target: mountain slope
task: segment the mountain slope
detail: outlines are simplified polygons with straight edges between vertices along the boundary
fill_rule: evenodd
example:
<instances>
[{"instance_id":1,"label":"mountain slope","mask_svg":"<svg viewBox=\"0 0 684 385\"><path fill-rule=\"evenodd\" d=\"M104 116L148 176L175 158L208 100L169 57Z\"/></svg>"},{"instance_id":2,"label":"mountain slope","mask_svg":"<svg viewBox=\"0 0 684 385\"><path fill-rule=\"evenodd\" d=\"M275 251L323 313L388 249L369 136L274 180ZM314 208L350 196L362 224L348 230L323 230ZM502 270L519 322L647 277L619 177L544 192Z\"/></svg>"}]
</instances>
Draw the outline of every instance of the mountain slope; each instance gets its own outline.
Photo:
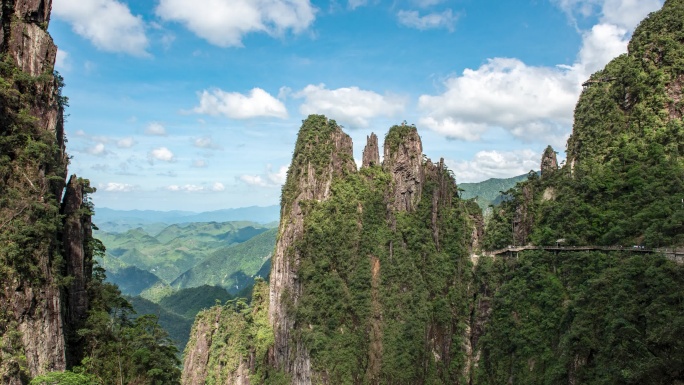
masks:
<instances>
[{"instance_id":1,"label":"mountain slope","mask_svg":"<svg viewBox=\"0 0 684 385\"><path fill-rule=\"evenodd\" d=\"M461 199L468 199L477 198L477 203L483 211L486 210L489 205L498 205L500 201L501 192L504 192L514 187L519 182L526 180L529 174L525 174L509 178L491 178L481 182L475 183L462 183L457 186L463 190L461 194Z\"/></svg>"},{"instance_id":2,"label":"mountain slope","mask_svg":"<svg viewBox=\"0 0 684 385\"><path fill-rule=\"evenodd\" d=\"M252 222L210 222L177 224L169 225L155 235L151 235L141 228L132 229L122 233L109 233L101 231L96 233L96 237L101 240L107 249L106 257L102 262L103 266L114 273L112 278L124 288L128 287L135 278L126 273L135 273L134 269L121 270L128 267L134 267L148 272L156 276L162 281L167 283L171 282L184 272L199 263L219 249L244 242L268 230L267 228ZM140 293L144 288L135 292L124 292L130 295L135 295ZM207 283L202 281L198 286Z\"/></svg>"},{"instance_id":3,"label":"mountain slope","mask_svg":"<svg viewBox=\"0 0 684 385\"><path fill-rule=\"evenodd\" d=\"M270 229L240 244L217 250L196 265L182 274L170 284L176 288L188 288L203 285L214 285L226 288L233 295L253 283L253 278L271 256L275 245L277 229Z\"/></svg>"}]
</instances>

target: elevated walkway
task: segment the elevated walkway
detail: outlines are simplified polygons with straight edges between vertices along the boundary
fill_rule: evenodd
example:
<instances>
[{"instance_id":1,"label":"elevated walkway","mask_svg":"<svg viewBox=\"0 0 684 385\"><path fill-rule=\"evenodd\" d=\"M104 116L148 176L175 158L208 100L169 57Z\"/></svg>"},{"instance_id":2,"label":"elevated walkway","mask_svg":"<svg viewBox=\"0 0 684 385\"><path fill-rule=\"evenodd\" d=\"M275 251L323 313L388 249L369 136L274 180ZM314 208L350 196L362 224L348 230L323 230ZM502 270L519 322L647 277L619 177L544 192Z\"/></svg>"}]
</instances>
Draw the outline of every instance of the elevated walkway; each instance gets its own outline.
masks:
<instances>
[{"instance_id":1,"label":"elevated walkway","mask_svg":"<svg viewBox=\"0 0 684 385\"><path fill-rule=\"evenodd\" d=\"M542 246L527 245L523 246L511 246L501 249L481 252L483 256L496 256L500 255L515 256L517 253L529 250L539 250L563 252L598 251L620 251L632 253L653 254L662 254L667 258L680 264L684 264L684 249L680 248L646 248L638 246L629 247L615 246L598 246L594 245L574 246Z\"/></svg>"}]
</instances>

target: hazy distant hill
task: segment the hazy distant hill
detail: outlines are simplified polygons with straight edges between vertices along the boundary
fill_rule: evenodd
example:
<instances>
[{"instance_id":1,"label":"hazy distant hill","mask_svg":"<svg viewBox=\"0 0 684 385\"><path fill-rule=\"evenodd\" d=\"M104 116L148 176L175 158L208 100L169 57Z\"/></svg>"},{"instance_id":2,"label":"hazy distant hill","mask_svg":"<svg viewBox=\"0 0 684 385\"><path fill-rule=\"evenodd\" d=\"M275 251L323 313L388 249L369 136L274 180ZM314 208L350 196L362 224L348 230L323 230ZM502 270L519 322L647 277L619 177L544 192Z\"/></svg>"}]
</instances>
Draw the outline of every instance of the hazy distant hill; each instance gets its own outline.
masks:
<instances>
[{"instance_id":1,"label":"hazy distant hill","mask_svg":"<svg viewBox=\"0 0 684 385\"><path fill-rule=\"evenodd\" d=\"M187 211L119 210L104 208L97 208L93 221L102 231L113 232L124 232L130 229L140 227L144 229L150 234L168 225L195 222L215 222L248 221L265 224L279 221L279 213L280 209L278 205L264 207L256 206L212 211L199 213Z\"/></svg>"},{"instance_id":2,"label":"hazy distant hill","mask_svg":"<svg viewBox=\"0 0 684 385\"><path fill-rule=\"evenodd\" d=\"M469 199L477 197L477 202L483 211L491 204L496 206L499 202L500 191L505 191L515 186L519 182L526 180L529 174L524 174L517 176L503 179L493 178L477 183L462 183L457 186L464 190L460 196L464 199Z\"/></svg>"}]
</instances>

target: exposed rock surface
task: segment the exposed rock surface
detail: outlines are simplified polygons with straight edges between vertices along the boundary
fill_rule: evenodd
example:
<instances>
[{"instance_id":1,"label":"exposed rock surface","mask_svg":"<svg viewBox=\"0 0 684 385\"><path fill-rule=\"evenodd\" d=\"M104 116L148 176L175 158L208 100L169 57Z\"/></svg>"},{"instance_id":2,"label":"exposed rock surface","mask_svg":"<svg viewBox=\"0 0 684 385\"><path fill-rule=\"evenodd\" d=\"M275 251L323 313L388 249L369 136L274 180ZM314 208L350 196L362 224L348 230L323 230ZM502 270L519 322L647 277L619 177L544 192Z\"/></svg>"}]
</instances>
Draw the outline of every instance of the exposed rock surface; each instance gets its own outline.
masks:
<instances>
[{"instance_id":1,"label":"exposed rock surface","mask_svg":"<svg viewBox=\"0 0 684 385\"><path fill-rule=\"evenodd\" d=\"M367 137L367 143L363 151L362 167L370 167L375 166L380 164L379 151L378 140L377 136L372 132L371 135Z\"/></svg>"},{"instance_id":2,"label":"exposed rock surface","mask_svg":"<svg viewBox=\"0 0 684 385\"><path fill-rule=\"evenodd\" d=\"M66 224L62 223L59 214L68 161L64 149L63 114L59 80L54 78L53 71L57 49L47 31L51 6L51 0L3 0L0 9L0 54L11 59L16 69L27 75L28 81L5 79L12 89L4 89L0 105L3 120L11 119L22 109L29 110L35 121L29 125L17 125L13 130L26 129L23 135L51 150L42 160L13 158L12 153L24 149L16 148L1 150L9 152L12 160L11 169L0 181L0 194L16 197L0 204L0 235L4 247L0 259L0 314L0 343L3 347L0 359L0 382L4 384L25 384L30 377L50 371L64 370L68 366L67 347L65 328L76 326L72 321L83 318L87 309L85 290L91 271L90 261L85 243L91 232L88 210L83 210L83 186L77 178L72 179L63 211L66 216ZM64 275L74 276L73 282L64 292L59 288ZM22 135L3 126L1 135ZM59 233L63 233L64 250L60 250ZM64 256L64 261L58 264L58 255Z\"/></svg>"},{"instance_id":3,"label":"exposed rock surface","mask_svg":"<svg viewBox=\"0 0 684 385\"><path fill-rule=\"evenodd\" d=\"M558 170L558 164L555 150L551 146L547 146L542 156L541 161L541 173L542 177L547 176L552 173Z\"/></svg>"},{"instance_id":4,"label":"exposed rock surface","mask_svg":"<svg viewBox=\"0 0 684 385\"><path fill-rule=\"evenodd\" d=\"M3 51L11 55L21 70L32 76L37 76L46 72L51 74L56 56L57 48L47 31L51 6L51 0L3 0L3 12L0 15L2 19L2 34L0 38L0 45Z\"/></svg>"},{"instance_id":5,"label":"exposed rock surface","mask_svg":"<svg viewBox=\"0 0 684 385\"><path fill-rule=\"evenodd\" d=\"M415 127L407 126L395 126L386 137L384 145L384 152L383 169L392 175L394 182L394 191L389 203L390 207L397 211L412 211L418 203L421 197L422 183L424 179L423 172L423 160L422 143Z\"/></svg>"},{"instance_id":6,"label":"exposed rock surface","mask_svg":"<svg viewBox=\"0 0 684 385\"><path fill-rule=\"evenodd\" d=\"M84 197L87 193L86 189L89 188L87 181L72 175L67 186L62 205L62 213L64 220L62 235L63 248L66 265L66 275L71 277L71 284L65 288L66 304L64 318L68 340L67 360L70 365L78 364L82 358L79 352L76 331L84 325L87 315L89 301L87 289L87 285L92 276L93 263L92 258L92 251L87 249L87 243L92 237L92 223L89 209L84 203Z\"/></svg>"},{"instance_id":7,"label":"exposed rock surface","mask_svg":"<svg viewBox=\"0 0 684 385\"><path fill-rule=\"evenodd\" d=\"M294 331L295 323L289 312L298 302L301 288L298 279L299 256L295 244L301 238L303 230L304 213L300 204L308 200L323 201L330 197L330 189L333 178L356 172L356 166L353 160L353 150L351 138L340 129L335 123L320 115L312 115L305 122L299 133L294 156L283 192L283 201L281 205L281 218L278 238L273 258L270 279L270 295L269 318L275 334L275 342L273 356L275 366L291 374L294 384L311 384L312 378L310 356L300 340L292 344L290 332Z\"/></svg>"}]
</instances>

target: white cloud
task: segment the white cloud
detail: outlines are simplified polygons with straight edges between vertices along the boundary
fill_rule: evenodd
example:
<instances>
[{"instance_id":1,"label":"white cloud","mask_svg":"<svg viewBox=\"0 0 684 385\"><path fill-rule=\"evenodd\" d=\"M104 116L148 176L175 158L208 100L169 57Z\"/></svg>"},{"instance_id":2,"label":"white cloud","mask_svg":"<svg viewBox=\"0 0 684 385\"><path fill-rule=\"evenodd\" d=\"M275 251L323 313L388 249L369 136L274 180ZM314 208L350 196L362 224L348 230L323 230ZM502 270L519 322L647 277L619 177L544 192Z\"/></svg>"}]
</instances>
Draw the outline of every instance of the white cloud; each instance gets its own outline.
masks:
<instances>
[{"instance_id":1,"label":"white cloud","mask_svg":"<svg viewBox=\"0 0 684 385\"><path fill-rule=\"evenodd\" d=\"M99 156L107 154L106 153L105 147L104 143L96 143L95 145L87 149L86 150L87 153L93 155Z\"/></svg>"},{"instance_id":2,"label":"white cloud","mask_svg":"<svg viewBox=\"0 0 684 385\"><path fill-rule=\"evenodd\" d=\"M288 166L282 166L275 172L272 171L272 167L271 164L267 165L267 177L270 183L274 185L280 186L284 184L287 176Z\"/></svg>"},{"instance_id":3,"label":"white cloud","mask_svg":"<svg viewBox=\"0 0 684 385\"><path fill-rule=\"evenodd\" d=\"M239 175L239 180L251 186L265 187L269 187L269 185L261 176L255 175L241 175L240 177Z\"/></svg>"},{"instance_id":4,"label":"white cloud","mask_svg":"<svg viewBox=\"0 0 684 385\"><path fill-rule=\"evenodd\" d=\"M586 79L593 73L603 68L612 59L627 51L628 39L628 35L627 30L611 24L597 24L589 31L583 33L583 44L578 55L578 61L571 68L581 80Z\"/></svg>"},{"instance_id":5,"label":"white cloud","mask_svg":"<svg viewBox=\"0 0 684 385\"><path fill-rule=\"evenodd\" d=\"M528 141L539 140L558 146L570 131L574 106L581 91L581 84L593 73L602 68L613 58L625 52L632 28L651 11L658 8L662 2L654 0L555 0L556 4L571 16L578 15L585 17L601 12L600 22L587 31L582 32L582 44L574 64L551 67L538 67L530 66L517 59L505 58L493 58L477 69L467 69L459 76L452 76L444 81L444 92L438 95L422 95L419 99L419 107L423 113L420 123L447 137L471 141L479 139L482 134L494 127L501 127L517 138Z\"/></svg>"},{"instance_id":6,"label":"white cloud","mask_svg":"<svg viewBox=\"0 0 684 385\"><path fill-rule=\"evenodd\" d=\"M459 76L447 79L444 84L446 90L443 94L435 96L423 95L419 98L419 108L425 113L419 123L447 137L465 140L476 140L492 126L502 127L523 140L529 135L550 133L556 135L571 124L573 108L580 90L579 79L571 70L557 68L531 67L516 59L496 58L491 59L477 70L467 69Z\"/></svg>"},{"instance_id":7,"label":"white cloud","mask_svg":"<svg viewBox=\"0 0 684 385\"><path fill-rule=\"evenodd\" d=\"M262 175L247 175L247 174L239 176L238 179L244 183L251 186L272 188L276 187L280 187L285 183L287 175L288 166L282 166L276 171L274 171L272 165L268 164L266 167L266 172Z\"/></svg>"},{"instance_id":8,"label":"white cloud","mask_svg":"<svg viewBox=\"0 0 684 385\"><path fill-rule=\"evenodd\" d=\"M247 33L262 32L272 35L281 35L286 31L290 30L294 33L299 33L307 29L315 19L315 9L309 0L204 0L201 5L187 0L160 0L155 13L164 20L179 22L198 36L207 40L212 44L223 47L236 46L242 46L242 39Z\"/></svg>"},{"instance_id":9,"label":"white cloud","mask_svg":"<svg viewBox=\"0 0 684 385\"><path fill-rule=\"evenodd\" d=\"M370 119L380 116L392 117L404 111L406 102L404 98L393 95L381 95L372 91L362 90L357 87L350 87L334 89L327 89L324 84L310 85L293 95L294 97L305 99L299 110L303 115L314 114L323 114L331 118L354 127L367 127Z\"/></svg>"},{"instance_id":10,"label":"white cloud","mask_svg":"<svg viewBox=\"0 0 684 385\"><path fill-rule=\"evenodd\" d=\"M133 15L127 5L116 0L54 0L52 7L54 16L66 21L71 25L74 32L90 41L99 49L110 52L121 52L137 56L150 56L147 52L148 42L142 17Z\"/></svg>"},{"instance_id":11,"label":"white cloud","mask_svg":"<svg viewBox=\"0 0 684 385\"><path fill-rule=\"evenodd\" d=\"M194 138L193 141L193 146L200 148L213 150L222 148L220 146L214 143L211 137L205 136L207 137Z\"/></svg>"},{"instance_id":12,"label":"white cloud","mask_svg":"<svg viewBox=\"0 0 684 385\"><path fill-rule=\"evenodd\" d=\"M600 14L600 22L614 25L618 27L630 30L636 27L640 21L646 17L649 13L657 10L662 7L663 0L553 0L568 16L575 25L577 16L586 18L596 14Z\"/></svg>"},{"instance_id":13,"label":"white cloud","mask_svg":"<svg viewBox=\"0 0 684 385\"><path fill-rule=\"evenodd\" d=\"M605 0L603 4L602 11L603 15L602 22L616 25L622 28L631 29L635 28L646 15L661 8L663 3L661 0Z\"/></svg>"},{"instance_id":14,"label":"white cloud","mask_svg":"<svg viewBox=\"0 0 684 385\"><path fill-rule=\"evenodd\" d=\"M164 147L160 147L160 148L153 149L148 155L149 159L152 160L158 160L168 162L170 162L174 160L174 155L168 148Z\"/></svg>"},{"instance_id":15,"label":"white cloud","mask_svg":"<svg viewBox=\"0 0 684 385\"><path fill-rule=\"evenodd\" d=\"M56 56L55 67L57 70L62 71L67 71L71 69L71 65L68 52L64 51L65 50L58 49Z\"/></svg>"},{"instance_id":16,"label":"white cloud","mask_svg":"<svg viewBox=\"0 0 684 385\"><path fill-rule=\"evenodd\" d=\"M170 185L165 187L166 190L174 192L187 192L191 193L198 192L220 192L225 190L225 186L219 182L215 182L210 186L202 186L193 184L177 185Z\"/></svg>"},{"instance_id":17,"label":"white cloud","mask_svg":"<svg viewBox=\"0 0 684 385\"><path fill-rule=\"evenodd\" d=\"M145 134L149 135L162 136L166 136L167 134L165 127L161 124L157 122L153 122L149 124L148 125L145 130Z\"/></svg>"},{"instance_id":18,"label":"white cloud","mask_svg":"<svg viewBox=\"0 0 684 385\"><path fill-rule=\"evenodd\" d=\"M507 178L527 173L531 170L538 170L540 166L541 154L528 149L508 152L490 151L481 151L475 154L472 160L462 161L444 160L448 167L453 171L458 183L464 183L479 182L491 178Z\"/></svg>"},{"instance_id":19,"label":"white cloud","mask_svg":"<svg viewBox=\"0 0 684 385\"><path fill-rule=\"evenodd\" d=\"M110 182L108 183L102 183L98 185L98 190L102 191L111 192L130 192L135 190L136 188L134 185L122 183Z\"/></svg>"},{"instance_id":20,"label":"white cloud","mask_svg":"<svg viewBox=\"0 0 684 385\"><path fill-rule=\"evenodd\" d=\"M122 148L129 148L135 145L136 144L135 140L131 137L128 137L120 139L116 142L117 147Z\"/></svg>"},{"instance_id":21,"label":"white cloud","mask_svg":"<svg viewBox=\"0 0 684 385\"><path fill-rule=\"evenodd\" d=\"M199 159L195 159L197 160L193 160L192 165L191 167L198 168L203 168L207 167L207 165L206 161Z\"/></svg>"},{"instance_id":22,"label":"white cloud","mask_svg":"<svg viewBox=\"0 0 684 385\"><path fill-rule=\"evenodd\" d=\"M292 89L289 87L284 86L279 89L279 92L276 99L283 100L287 99L290 94L292 93Z\"/></svg>"},{"instance_id":23,"label":"white cloud","mask_svg":"<svg viewBox=\"0 0 684 385\"><path fill-rule=\"evenodd\" d=\"M191 184L188 184L184 185L170 185L166 187L167 190L177 192L177 191L190 192L199 192L204 190L205 189L201 186Z\"/></svg>"},{"instance_id":24,"label":"white cloud","mask_svg":"<svg viewBox=\"0 0 684 385\"><path fill-rule=\"evenodd\" d=\"M261 88L253 88L247 96L236 92L226 92L220 89L216 89L209 91L205 90L199 95L201 104L192 111L196 113L212 115L223 115L230 118L237 119L246 119L258 117L266 117L287 118L288 116L285 105L279 100L275 98Z\"/></svg>"},{"instance_id":25,"label":"white cloud","mask_svg":"<svg viewBox=\"0 0 684 385\"><path fill-rule=\"evenodd\" d=\"M420 30L435 29L444 28L452 32L459 17L459 14L454 14L450 8L440 13L431 13L421 16L418 11L412 11L400 10L397 14L398 21L402 25Z\"/></svg>"}]
</instances>

